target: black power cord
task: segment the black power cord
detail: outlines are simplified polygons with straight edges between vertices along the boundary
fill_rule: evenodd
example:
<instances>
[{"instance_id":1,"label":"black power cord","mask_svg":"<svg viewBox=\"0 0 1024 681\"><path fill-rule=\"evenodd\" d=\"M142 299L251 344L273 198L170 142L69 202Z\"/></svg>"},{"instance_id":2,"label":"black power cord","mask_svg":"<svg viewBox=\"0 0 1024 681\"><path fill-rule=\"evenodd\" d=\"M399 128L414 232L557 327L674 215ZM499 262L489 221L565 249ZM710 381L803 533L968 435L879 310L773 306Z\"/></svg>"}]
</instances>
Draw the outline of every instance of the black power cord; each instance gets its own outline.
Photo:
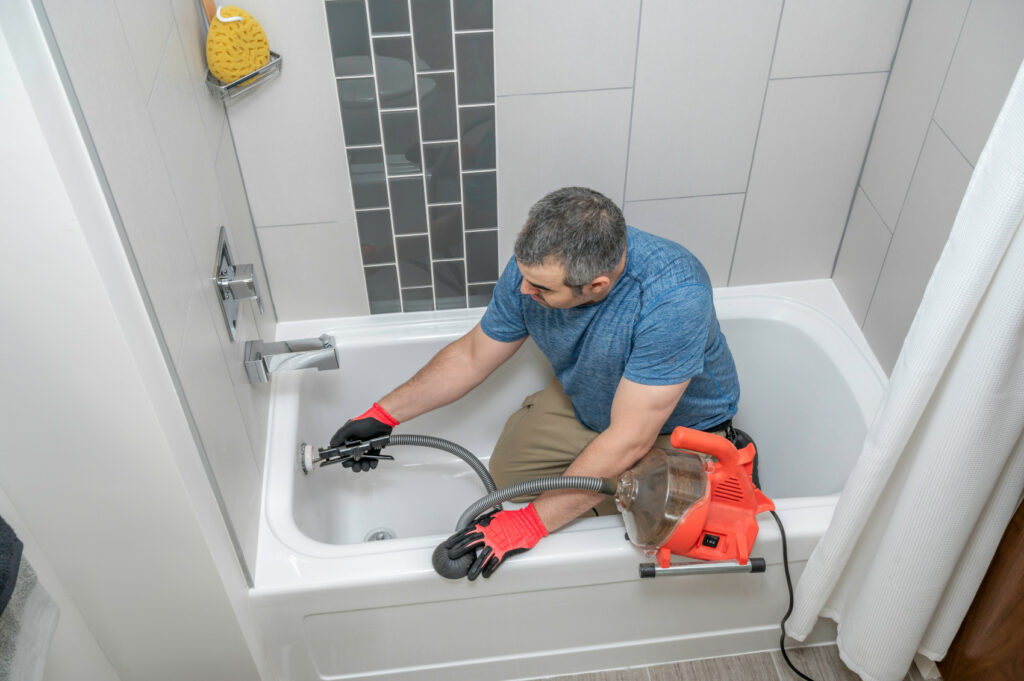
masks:
<instances>
[{"instance_id":1,"label":"black power cord","mask_svg":"<svg viewBox=\"0 0 1024 681\"><path fill-rule=\"evenodd\" d=\"M777 522L780 532L782 542L783 562L784 570L789 596L789 605L787 611L781 621L780 625L781 631L780 644L780 650L784 659L787 664L799 677L808 681L815 681L811 677L807 676L794 666L787 653L785 646L786 631L785 630L785 624L792 612L794 603L794 595L788 562L788 553L786 536L783 525L779 517L774 510L770 512Z\"/></svg>"}]
</instances>

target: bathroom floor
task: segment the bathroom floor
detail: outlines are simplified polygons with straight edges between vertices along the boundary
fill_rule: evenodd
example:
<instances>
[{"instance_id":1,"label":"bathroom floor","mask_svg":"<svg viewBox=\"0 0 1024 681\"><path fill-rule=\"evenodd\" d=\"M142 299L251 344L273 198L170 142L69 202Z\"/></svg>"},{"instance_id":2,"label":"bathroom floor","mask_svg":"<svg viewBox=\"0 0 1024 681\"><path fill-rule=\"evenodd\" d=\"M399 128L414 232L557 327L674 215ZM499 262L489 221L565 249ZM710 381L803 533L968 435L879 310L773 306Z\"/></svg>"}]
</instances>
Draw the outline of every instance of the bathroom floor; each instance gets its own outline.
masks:
<instances>
[{"instance_id":1,"label":"bathroom floor","mask_svg":"<svg viewBox=\"0 0 1024 681\"><path fill-rule=\"evenodd\" d=\"M748 680L767 681L799 681L799 677L790 670L779 652L775 651L728 657L724 657L645 667L623 669L569 676L551 677L545 681L744 681ZM787 650L791 660L803 673L818 681L859 681L859 677L844 666L839 657L836 645ZM912 667L903 681L923 681L916 668Z\"/></svg>"}]
</instances>

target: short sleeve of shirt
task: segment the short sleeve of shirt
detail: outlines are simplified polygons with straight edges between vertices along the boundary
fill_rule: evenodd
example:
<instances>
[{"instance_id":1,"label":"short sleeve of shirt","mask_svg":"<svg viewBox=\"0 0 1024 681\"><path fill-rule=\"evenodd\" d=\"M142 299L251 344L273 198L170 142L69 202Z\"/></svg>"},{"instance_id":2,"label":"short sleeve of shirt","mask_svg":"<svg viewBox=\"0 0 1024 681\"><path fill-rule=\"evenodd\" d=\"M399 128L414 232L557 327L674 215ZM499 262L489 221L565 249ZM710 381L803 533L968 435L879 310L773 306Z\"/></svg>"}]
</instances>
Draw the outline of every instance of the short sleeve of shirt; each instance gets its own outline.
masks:
<instances>
[{"instance_id":1,"label":"short sleeve of shirt","mask_svg":"<svg viewBox=\"0 0 1024 681\"><path fill-rule=\"evenodd\" d=\"M634 332L633 347L626 364L624 378L645 385L671 385L681 383L701 373L703 369L706 348L714 313L711 289L704 285L693 284L682 286L663 295L644 313Z\"/></svg>"},{"instance_id":2,"label":"short sleeve of shirt","mask_svg":"<svg viewBox=\"0 0 1024 681\"><path fill-rule=\"evenodd\" d=\"M528 335L522 309L522 295L518 293L522 276L513 257L508 263L495 286L491 300L481 320L481 328L488 337L501 342L513 342Z\"/></svg>"}]
</instances>

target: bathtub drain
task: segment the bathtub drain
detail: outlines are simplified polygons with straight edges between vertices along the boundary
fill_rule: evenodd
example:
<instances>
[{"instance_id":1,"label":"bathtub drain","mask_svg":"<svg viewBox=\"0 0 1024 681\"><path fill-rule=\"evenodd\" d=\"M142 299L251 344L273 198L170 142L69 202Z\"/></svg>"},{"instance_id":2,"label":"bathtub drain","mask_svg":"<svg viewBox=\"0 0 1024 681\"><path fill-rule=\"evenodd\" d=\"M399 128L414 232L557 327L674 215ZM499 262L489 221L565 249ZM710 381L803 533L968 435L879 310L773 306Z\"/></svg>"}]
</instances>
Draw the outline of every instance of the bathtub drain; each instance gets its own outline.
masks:
<instances>
[{"instance_id":1,"label":"bathtub drain","mask_svg":"<svg viewBox=\"0 0 1024 681\"><path fill-rule=\"evenodd\" d=\"M387 540L396 538L396 534L394 530L386 527L379 527L368 532L364 538L364 542Z\"/></svg>"}]
</instances>

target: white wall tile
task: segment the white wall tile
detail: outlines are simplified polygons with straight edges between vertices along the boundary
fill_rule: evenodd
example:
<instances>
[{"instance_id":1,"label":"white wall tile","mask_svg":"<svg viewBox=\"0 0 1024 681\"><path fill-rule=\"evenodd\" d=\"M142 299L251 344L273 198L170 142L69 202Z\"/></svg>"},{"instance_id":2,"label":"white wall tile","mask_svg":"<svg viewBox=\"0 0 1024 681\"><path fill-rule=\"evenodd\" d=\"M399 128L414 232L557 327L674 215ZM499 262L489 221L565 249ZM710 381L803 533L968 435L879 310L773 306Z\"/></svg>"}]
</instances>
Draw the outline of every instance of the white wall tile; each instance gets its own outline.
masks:
<instances>
[{"instance_id":1,"label":"white wall tile","mask_svg":"<svg viewBox=\"0 0 1024 681\"><path fill-rule=\"evenodd\" d=\"M202 443L250 571L254 574L261 488L259 472L254 462L252 449L224 363L214 324L223 324L220 319L214 319L203 299L213 294L200 291L192 301L181 360L177 367Z\"/></svg>"},{"instance_id":2,"label":"white wall tile","mask_svg":"<svg viewBox=\"0 0 1024 681\"><path fill-rule=\"evenodd\" d=\"M501 97L497 102L499 262L503 264L511 255L513 242L532 204L549 192L565 186L586 186L604 194L621 206L623 198L631 90L622 89L585 92Z\"/></svg>"},{"instance_id":3,"label":"white wall tile","mask_svg":"<svg viewBox=\"0 0 1024 681\"><path fill-rule=\"evenodd\" d=\"M976 163L1024 57L1024 4L1018 0L975 0L971 5L935 114L935 120L972 164Z\"/></svg>"},{"instance_id":4,"label":"white wall tile","mask_svg":"<svg viewBox=\"0 0 1024 681\"><path fill-rule=\"evenodd\" d=\"M769 87L729 285L735 285L830 277L885 82L885 73L771 81Z\"/></svg>"},{"instance_id":5,"label":"white wall tile","mask_svg":"<svg viewBox=\"0 0 1024 681\"><path fill-rule=\"evenodd\" d=\"M210 92L206 84L206 75L205 28L198 0L171 0L179 37L188 67L208 142L211 153L216 153L222 131L227 120L224 106L220 99Z\"/></svg>"},{"instance_id":6,"label":"white wall tile","mask_svg":"<svg viewBox=\"0 0 1024 681\"><path fill-rule=\"evenodd\" d=\"M307 223L350 222L355 219L343 138L339 105L323 2L282 3L271 0L252 0L245 7L261 24L268 35L271 49L284 57L282 75L255 92L230 104L228 112L255 222L258 227ZM337 254L345 267L360 265L358 257L346 258L346 254Z\"/></svg>"},{"instance_id":7,"label":"white wall tile","mask_svg":"<svg viewBox=\"0 0 1024 681\"><path fill-rule=\"evenodd\" d=\"M880 275L877 288L863 327L865 335L883 368L892 370L934 267L944 247L972 173L972 168L943 133L933 124L929 130L919 164L909 191L906 204Z\"/></svg>"},{"instance_id":8,"label":"white wall tile","mask_svg":"<svg viewBox=\"0 0 1024 681\"><path fill-rule=\"evenodd\" d=\"M266 228L257 229L270 282L272 287L279 321L289 321L316 318L366 315L370 313L361 265L349 266L344 264L343 255L347 252L355 255L358 264L358 241L354 223L327 223Z\"/></svg>"},{"instance_id":9,"label":"white wall tile","mask_svg":"<svg viewBox=\"0 0 1024 681\"><path fill-rule=\"evenodd\" d=\"M648 0L643 2L629 156L629 171L626 199L634 200L745 192L781 6L778 0L753 3L731 4L670 0Z\"/></svg>"},{"instance_id":10,"label":"white wall tile","mask_svg":"<svg viewBox=\"0 0 1024 681\"><path fill-rule=\"evenodd\" d=\"M638 0L517 0L516 2L494 2L496 93L500 95L627 87L632 87L640 4Z\"/></svg>"},{"instance_id":11,"label":"white wall tile","mask_svg":"<svg viewBox=\"0 0 1024 681\"><path fill-rule=\"evenodd\" d=\"M856 73L889 70L897 44L907 5L907 0L787 0L783 11L772 69L772 78L777 78Z\"/></svg>"},{"instance_id":12,"label":"white wall tile","mask_svg":"<svg viewBox=\"0 0 1024 681\"><path fill-rule=\"evenodd\" d=\"M125 35L131 50L139 84L143 92L149 92L152 87L161 58L173 24L173 15L167 0L115 0Z\"/></svg>"},{"instance_id":13,"label":"white wall tile","mask_svg":"<svg viewBox=\"0 0 1024 681\"><path fill-rule=\"evenodd\" d=\"M624 208L625 218L630 225L677 242L683 245L701 260L708 272L714 286L726 286L743 204L743 194L726 195L633 202L626 202Z\"/></svg>"},{"instance_id":14,"label":"white wall tile","mask_svg":"<svg viewBox=\"0 0 1024 681\"><path fill-rule=\"evenodd\" d=\"M850 311L859 324L863 324L892 237L891 233L875 210L863 190L859 188L854 203L832 278L843 297Z\"/></svg>"},{"instance_id":15,"label":"white wall tile","mask_svg":"<svg viewBox=\"0 0 1024 681\"><path fill-rule=\"evenodd\" d=\"M958 37L971 0L933 0L912 3L880 111L861 181L862 185L887 225L892 228L896 223L914 172Z\"/></svg>"}]
</instances>

